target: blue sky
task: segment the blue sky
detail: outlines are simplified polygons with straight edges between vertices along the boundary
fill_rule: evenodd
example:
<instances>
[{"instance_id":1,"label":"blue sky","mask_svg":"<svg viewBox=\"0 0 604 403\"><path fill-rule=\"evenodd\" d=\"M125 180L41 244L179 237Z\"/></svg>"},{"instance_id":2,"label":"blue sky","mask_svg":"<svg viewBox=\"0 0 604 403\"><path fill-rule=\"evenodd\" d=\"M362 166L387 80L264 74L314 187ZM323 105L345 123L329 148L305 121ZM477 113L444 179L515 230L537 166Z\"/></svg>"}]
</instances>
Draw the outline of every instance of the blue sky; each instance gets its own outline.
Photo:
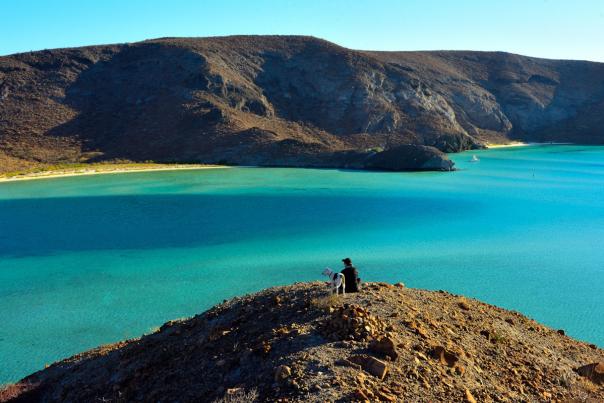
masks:
<instances>
[{"instance_id":1,"label":"blue sky","mask_svg":"<svg viewBox=\"0 0 604 403\"><path fill-rule=\"evenodd\" d=\"M242 34L300 34L317 36L350 48L384 50L431 50L438 49L499 50L540 57L604 61L604 0L372 0L298 0L196 0L0 0L0 55L49 48L79 46L95 44L131 42L165 36L208 36Z\"/></svg>"}]
</instances>

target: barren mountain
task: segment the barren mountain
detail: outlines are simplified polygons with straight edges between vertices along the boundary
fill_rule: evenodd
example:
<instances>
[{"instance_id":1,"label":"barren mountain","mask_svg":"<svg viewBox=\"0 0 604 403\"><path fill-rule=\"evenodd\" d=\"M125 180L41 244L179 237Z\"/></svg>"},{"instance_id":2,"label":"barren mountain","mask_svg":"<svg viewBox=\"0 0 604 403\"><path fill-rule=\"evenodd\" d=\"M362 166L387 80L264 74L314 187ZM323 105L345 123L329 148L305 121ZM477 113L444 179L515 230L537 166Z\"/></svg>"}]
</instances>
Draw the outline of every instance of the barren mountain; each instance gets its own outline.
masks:
<instances>
[{"instance_id":1,"label":"barren mountain","mask_svg":"<svg viewBox=\"0 0 604 403\"><path fill-rule=\"evenodd\" d=\"M7 170L35 164L126 159L135 161L188 162L299 166L375 167L374 156L382 150L407 145L400 155L393 151L389 158L380 157L384 169L437 169L451 168L443 153L479 147L486 141L524 140L604 143L604 64L580 61L545 60L504 53L478 52L377 52L350 50L316 38L295 36L235 36L210 38L164 38L137 43L39 51L0 57L0 169Z\"/></svg>"},{"instance_id":2,"label":"barren mountain","mask_svg":"<svg viewBox=\"0 0 604 403\"><path fill-rule=\"evenodd\" d=\"M0 391L0 401L123 402L141 401L168 402L299 402L390 401L413 402L459 401L474 402L601 402L604 398L604 350L567 337L562 330L550 329L520 314L448 293L405 288L402 284L369 283L358 293L328 298L326 285L319 283L303 283L291 286L274 288L228 301L192 318L167 323L155 332L140 338L101 347L54 364Z\"/></svg>"}]
</instances>

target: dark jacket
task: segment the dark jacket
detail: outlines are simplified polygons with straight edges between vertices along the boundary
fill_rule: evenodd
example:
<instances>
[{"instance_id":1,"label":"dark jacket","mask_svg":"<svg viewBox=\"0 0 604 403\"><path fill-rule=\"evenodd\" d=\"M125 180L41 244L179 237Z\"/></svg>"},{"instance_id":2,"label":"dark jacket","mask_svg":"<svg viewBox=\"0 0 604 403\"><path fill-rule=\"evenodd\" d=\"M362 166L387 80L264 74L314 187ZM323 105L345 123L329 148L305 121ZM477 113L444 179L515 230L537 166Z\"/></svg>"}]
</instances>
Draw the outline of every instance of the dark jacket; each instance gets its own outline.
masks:
<instances>
[{"instance_id":1,"label":"dark jacket","mask_svg":"<svg viewBox=\"0 0 604 403\"><path fill-rule=\"evenodd\" d=\"M348 266L340 272L345 276L345 292L358 292L359 290L360 280L358 276L358 272L356 268L352 266Z\"/></svg>"}]
</instances>

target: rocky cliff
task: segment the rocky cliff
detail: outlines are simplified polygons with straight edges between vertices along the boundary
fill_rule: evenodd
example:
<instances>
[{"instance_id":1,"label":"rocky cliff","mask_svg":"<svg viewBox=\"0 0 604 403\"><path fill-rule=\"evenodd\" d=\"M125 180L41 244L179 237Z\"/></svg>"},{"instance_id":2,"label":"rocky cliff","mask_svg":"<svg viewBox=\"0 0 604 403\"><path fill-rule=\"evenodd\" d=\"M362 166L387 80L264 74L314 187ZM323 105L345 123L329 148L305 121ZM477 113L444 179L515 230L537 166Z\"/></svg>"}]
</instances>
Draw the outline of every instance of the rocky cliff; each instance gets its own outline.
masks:
<instances>
[{"instance_id":1,"label":"rocky cliff","mask_svg":"<svg viewBox=\"0 0 604 403\"><path fill-rule=\"evenodd\" d=\"M477 52L375 52L350 50L316 38L292 36L235 36L211 38L164 38L137 43L39 51L0 57L0 167L7 169L39 163L97 161L114 159L294 166L358 166L360 161L371 160L375 153L401 145L420 145L431 148L406 149L394 165L415 168L408 160L429 152L437 167L446 166L444 153L479 147L486 141L526 140L604 143L604 64L579 61L545 60L503 53Z\"/></svg>"},{"instance_id":2,"label":"rocky cliff","mask_svg":"<svg viewBox=\"0 0 604 403\"><path fill-rule=\"evenodd\" d=\"M427 402L442 401L495 402L601 402L604 398L604 351L592 345L571 339L561 330L552 330L520 314L442 291L437 292L406 288L401 284L368 283L359 293L329 298L324 283L305 283L268 290L227 301L193 318L166 323L156 332L137 339L100 347L54 364L0 391L0 401L123 402L137 401L222 402L276 402L375 401Z\"/></svg>"}]
</instances>

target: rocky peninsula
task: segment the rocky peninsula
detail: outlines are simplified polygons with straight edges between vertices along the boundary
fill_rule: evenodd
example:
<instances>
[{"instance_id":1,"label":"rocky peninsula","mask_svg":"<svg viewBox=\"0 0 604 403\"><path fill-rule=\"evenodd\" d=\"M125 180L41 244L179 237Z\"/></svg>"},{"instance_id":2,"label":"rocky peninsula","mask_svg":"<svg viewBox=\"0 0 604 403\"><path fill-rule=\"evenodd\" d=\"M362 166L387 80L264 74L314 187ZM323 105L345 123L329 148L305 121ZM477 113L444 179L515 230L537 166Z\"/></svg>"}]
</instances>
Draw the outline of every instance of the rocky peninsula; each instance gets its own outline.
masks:
<instances>
[{"instance_id":1,"label":"rocky peninsula","mask_svg":"<svg viewBox=\"0 0 604 403\"><path fill-rule=\"evenodd\" d=\"M302 283L278 287L226 301L195 317L166 323L155 332L139 338L97 348L56 363L0 391L0 402L173 401L241 402L247 401L306 402L339 401L402 401L531 402L535 401L582 402L604 400L604 351L594 345L572 339L562 330L550 329L520 314L447 292L406 288L403 284L367 283L359 293L329 297L324 283Z\"/></svg>"}]
</instances>

